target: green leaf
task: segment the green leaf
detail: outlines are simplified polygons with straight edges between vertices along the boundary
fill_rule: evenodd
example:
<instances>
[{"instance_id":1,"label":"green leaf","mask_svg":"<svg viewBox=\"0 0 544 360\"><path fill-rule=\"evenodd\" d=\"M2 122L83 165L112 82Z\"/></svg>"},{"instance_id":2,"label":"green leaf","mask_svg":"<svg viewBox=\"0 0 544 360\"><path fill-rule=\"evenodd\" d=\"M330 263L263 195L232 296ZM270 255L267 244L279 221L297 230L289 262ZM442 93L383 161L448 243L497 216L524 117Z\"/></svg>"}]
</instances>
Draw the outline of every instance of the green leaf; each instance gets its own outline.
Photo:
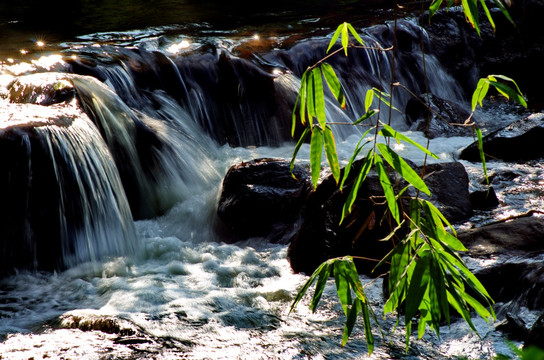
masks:
<instances>
[{"instance_id":1,"label":"green leaf","mask_svg":"<svg viewBox=\"0 0 544 360\"><path fill-rule=\"evenodd\" d=\"M477 146L479 151L480 159L481 160L485 178L488 185L489 185L489 180L487 170L485 154L483 148L483 142L482 133L480 129L476 127L474 129L476 133L477 137Z\"/></svg>"},{"instance_id":2,"label":"green leaf","mask_svg":"<svg viewBox=\"0 0 544 360\"><path fill-rule=\"evenodd\" d=\"M310 310L315 313L316 310L326 284L330 276L331 270L333 265L332 261L323 262L324 266L320 266L321 270L319 271L319 275L314 294L310 306Z\"/></svg>"},{"instance_id":3,"label":"green leaf","mask_svg":"<svg viewBox=\"0 0 544 360\"><path fill-rule=\"evenodd\" d=\"M345 202L342 210L342 214L341 218L340 223L342 223L346 215L350 213L353 205L357 196L360 186L364 181L370 170L372 166L374 157L373 156L373 149L370 149L362 165L361 169L357 178L351 189L351 190Z\"/></svg>"},{"instance_id":4,"label":"green leaf","mask_svg":"<svg viewBox=\"0 0 544 360\"><path fill-rule=\"evenodd\" d=\"M361 310L362 305L360 300L359 299L355 299L355 300L349 311L347 315L347 319L345 325L343 335L341 346L345 346L347 342L349 337L351 334L356 321L358 315Z\"/></svg>"},{"instance_id":5,"label":"green leaf","mask_svg":"<svg viewBox=\"0 0 544 360\"><path fill-rule=\"evenodd\" d=\"M337 184L340 179L340 167L337 154L336 146L332 129L328 126L326 126L324 132L324 143L326 155L332 174Z\"/></svg>"},{"instance_id":6,"label":"green leaf","mask_svg":"<svg viewBox=\"0 0 544 360\"><path fill-rule=\"evenodd\" d=\"M430 272L430 260L431 258L430 253L427 249L419 254L419 259L416 263L410 282L406 298L405 313L405 322L408 323L417 314L420 304L427 289L431 275Z\"/></svg>"},{"instance_id":7,"label":"green leaf","mask_svg":"<svg viewBox=\"0 0 544 360\"><path fill-rule=\"evenodd\" d=\"M312 71L312 76L314 84L314 92L313 96L314 96L316 116L321 128L324 129L326 124L326 120L325 103L324 96L321 70L318 68L314 68Z\"/></svg>"},{"instance_id":8,"label":"green leaf","mask_svg":"<svg viewBox=\"0 0 544 360\"><path fill-rule=\"evenodd\" d=\"M465 16L467 20L475 29L478 35L480 37L479 18L478 9L477 5L476 0L462 0L462 5Z\"/></svg>"},{"instance_id":9,"label":"green leaf","mask_svg":"<svg viewBox=\"0 0 544 360\"><path fill-rule=\"evenodd\" d=\"M489 22L492 27L493 33L495 33L496 29L496 27L489 10L485 2L485 0L480 0L480 2L484 11Z\"/></svg>"},{"instance_id":10,"label":"green leaf","mask_svg":"<svg viewBox=\"0 0 544 360\"><path fill-rule=\"evenodd\" d=\"M380 183L384 191L385 197L390 211L393 217L399 225L400 221L400 213L398 205L394 191L386 169L385 168L381 157L378 153L374 153L374 161L375 167L379 177Z\"/></svg>"},{"instance_id":11,"label":"green leaf","mask_svg":"<svg viewBox=\"0 0 544 360\"><path fill-rule=\"evenodd\" d=\"M489 80L485 78L481 78L478 82L477 86L472 96L472 112L474 112L479 103L482 108L483 106L482 102L485 97L487 94L489 87Z\"/></svg>"},{"instance_id":12,"label":"green leaf","mask_svg":"<svg viewBox=\"0 0 544 360\"><path fill-rule=\"evenodd\" d=\"M406 162L404 159L403 159L390 148L386 144L378 143L376 146L384 159L389 163L391 167L409 183L421 191L429 196L431 195L430 191L423 180L419 176Z\"/></svg>"},{"instance_id":13,"label":"green leaf","mask_svg":"<svg viewBox=\"0 0 544 360\"><path fill-rule=\"evenodd\" d=\"M444 0L433 0L429 8L429 19L437 12L440 7L443 1Z\"/></svg>"},{"instance_id":14,"label":"green leaf","mask_svg":"<svg viewBox=\"0 0 544 360\"><path fill-rule=\"evenodd\" d=\"M348 30L350 31L352 35L360 44L364 46L365 44L364 42L352 25L349 23L347 23Z\"/></svg>"},{"instance_id":15,"label":"green leaf","mask_svg":"<svg viewBox=\"0 0 544 360\"><path fill-rule=\"evenodd\" d=\"M346 275L346 271L344 262L340 261L336 261L334 264L334 276L336 285L337 293L343 309L346 316L348 315L348 306L352 305L352 301L351 294L350 284L347 279Z\"/></svg>"},{"instance_id":16,"label":"green leaf","mask_svg":"<svg viewBox=\"0 0 544 360\"><path fill-rule=\"evenodd\" d=\"M341 105L342 109L345 109L346 105L344 94L340 83L334 70L330 64L326 63L322 63L321 68L326 82L333 95Z\"/></svg>"},{"instance_id":17,"label":"green leaf","mask_svg":"<svg viewBox=\"0 0 544 360\"><path fill-rule=\"evenodd\" d=\"M316 116L315 93L316 95L315 86L314 73L313 70L307 75L306 88L307 111L308 116L309 124L313 125L312 119Z\"/></svg>"},{"instance_id":18,"label":"green leaf","mask_svg":"<svg viewBox=\"0 0 544 360\"><path fill-rule=\"evenodd\" d=\"M393 129L392 127L384 123L380 123L383 127L383 129L379 131L381 135L385 137L392 137L398 141L403 141L415 146L420 150L432 157L439 160L439 156L433 153L425 147L416 142L410 138Z\"/></svg>"},{"instance_id":19,"label":"green leaf","mask_svg":"<svg viewBox=\"0 0 544 360\"><path fill-rule=\"evenodd\" d=\"M371 106L373 102L374 94L374 90L372 89L368 89L370 90L367 90L365 98L365 112L368 113Z\"/></svg>"},{"instance_id":20,"label":"green leaf","mask_svg":"<svg viewBox=\"0 0 544 360\"><path fill-rule=\"evenodd\" d=\"M402 113L399 109L391 105L389 101L386 98L390 97L390 95L376 88L371 88L374 90L375 94L376 97L388 107L400 113Z\"/></svg>"},{"instance_id":21,"label":"green leaf","mask_svg":"<svg viewBox=\"0 0 544 360\"><path fill-rule=\"evenodd\" d=\"M298 141L295 147L290 164L290 171L292 176L294 177L293 171L294 169L296 157L302 145L305 141L310 131L310 127L309 126L305 128L305 129Z\"/></svg>"},{"instance_id":22,"label":"green leaf","mask_svg":"<svg viewBox=\"0 0 544 360\"><path fill-rule=\"evenodd\" d=\"M347 23L345 22L343 23L342 32L342 39L341 37L342 46L345 52L345 56L348 56L348 49L349 37Z\"/></svg>"},{"instance_id":23,"label":"green leaf","mask_svg":"<svg viewBox=\"0 0 544 360\"><path fill-rule=\"evenodd\" d=\"M353 121L353 125L357 125L371 117L377 113L377 111L375 110L371 110L367 112L364 115L354 122Z\"/></svg>"},{"instance_id":24,"label":"green leaf","mask_svg":"<svg viewBox=\"0 0 544 360\"><path fill-rule=\"evenodd\" d=\"M329 264L331 260L322 263L314 272L299 291L296 296L295 299L292 304L289 313L290 313L294 310L305 294L311 285L314 283L318 276L321 272L323 268Z\"/></svg>"},{"instance_id":25,"label":"green leaf","mask_svg":"<svg viewBox=\"0 0 544 360\"><path fill-rule=\"evenodd\" d=\"M311 173L312 183L315 190L320 177L321 167L321 161L323 145L323 132L320 127L314 126L312 131L310 147L310 161Z\"/></svg>"},{"instance_id":26,"label":"green leaf","mask_svg":"<svg viewBox=\"0 0 544 360\"><path fill-rule=\"evenodd\" d=\"M495 5L500 9L503 14L510 22L512 24L515 26L515 24L509 13L503 4L500 0L492 0Z\"/></svg>"},{"instance_id":27,"label":"green leaf","mask_svg":"<svg viewBox=\"0 0 544 360\"><path fill-rule=\"evenodd\" d=\"M489 76L490 80L490 84L494 86L499 93L500 93L508 99L512 98L511 99L517 102L526 108L527 108L527 104L521 93L517 92L507 85L499 82L494 79L493 76Z\"/></svg>"},{"instance_id":28,"label":"green leaf","mask_svg":"<svg viewBox=\"0 0 544 360\"><path fill-rule=\"evenodd\" d=\"M363 148L368 142L365 142L362 146L361 143L364 139L364 138L368 133L370 129L360 138L360 139L356 145L355 149L347 165L345 166L342 180L339 187L342 192L346 180L348 179L353 163L360 152Z\"/></svg>"},{"instance_id":29,"label":"green leaf","mask_svg":"<svg viewBox=\"0 0 544 360\"><path fill-rule=\"evenodd\" d=\"M326 51L328 53L333 46L334 46L338 39L342 31L344 25L342 24L338 26L332 38Z\"/></svg>"},{"instance_id":30,"label":"green leaf","mask_svg":"<svg viewBox=\"0 0 544 360\"><path fill-rule=\"evenodd\" d=\"M369 307L367 303L362 303L362 314L365 332L366 341L369 354L370 355L372 354L374 347L374 340L371 327L370 320L370 315L369 317L370 312Z\"/></svg>"},{"instance_id":31,"label":"green leaf","mask_svg":"<svg viewBox=\"0 0 544 360\"><path fill-rule=\"evenodd\" d=\"M440 211L440 210L435 207L435 205L431 203L432 202L426 200L420 199L421 204L423 205L426 211L430 212L434 215L438 217L442 222L448 226L454 235L457 236L456 230L454 228ZM466 250L463 245L463 248L457 249L459 250L466 251Z\"/></svg>"}]
</instances>

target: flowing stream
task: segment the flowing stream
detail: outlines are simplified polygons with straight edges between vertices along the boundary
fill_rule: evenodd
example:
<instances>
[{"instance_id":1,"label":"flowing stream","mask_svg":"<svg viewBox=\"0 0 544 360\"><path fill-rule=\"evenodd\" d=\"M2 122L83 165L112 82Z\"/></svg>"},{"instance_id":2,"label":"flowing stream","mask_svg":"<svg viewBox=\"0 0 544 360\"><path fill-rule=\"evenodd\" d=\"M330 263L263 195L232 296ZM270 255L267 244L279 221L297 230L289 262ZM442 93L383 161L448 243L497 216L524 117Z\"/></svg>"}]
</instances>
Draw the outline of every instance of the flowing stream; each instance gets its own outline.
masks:
<instances>
[{"instance_id":1,"label":"flowing stream","mask_svg":"<svg viewBox=\"0 0 544 360\"><path fill-rule=\"evenodd\" d=\"M111 31L77 34L48 45L48 49L1 59L1 107L8 110L6 87L19 75L34 73L79 73L71 81L88 119L77 126L93 126L94 139L74 139L50 126L39 131L50 140L48 147L73 169L92 169L79 181L80 193L107 200L83 199L89 213L84 216L86 234L79 234L70 246L81 249L65 259L66 270L53 273L21 270L0 280L0 359L338 359L362 359L367 352L362 329L357 327L348 345L340 348L343 320L332 283L328 284L319 310L313 315L308 309L308 298L290 315L290 303L307 276L293 274L286 259L287 245L271 243L268 238L253 238L231 244L224 243L215 211L223 177L231 165L261 157L290 158L294 145L286 137L293 95L298 90L300 71L324 52L326 30L309 40L292 40L287 31L265 39L252 28L218 30L204 22L198 32L193 25L150 27L143 30ZM458 320L441 330L441 339L429 333L405 351L402 329L394 329L394 316L382 316L382 280L362 279L385 336L376 331L377 347L371 358L380 359L492 358L497 353L510 353L504 335L479 318L474 320L479 336ZM347 94L349 107L346 113L328 100L328 116L345 122L363 113L362 94L372 86L388 85L389 54L369 50L353 71L339 60L340 76L353 85ZM477 213L473 220L479 222L542 207L542 196L538 191L544 169L538 164L515 164L513 169L521 175L513 182L496 189L504 206L493 215ZM461 90L430 53L425 59L430 82L422 85L401 70L402 81L421 94L426 86L439 96L463 103ZM474 141L470 136L432 139L430 149L444 161L454 160L458 150ZM515 108L497 120L497 107L478 114L487 131L520 118ZM337 133L340 157L345 165L361 134L338 128ZM379 26L365 30L365 41L386 46L386 36ZM401 21L402 30L419 39L426 35L412 20ZM399 145L395 150L419 164L424 156L414 148ZM479 165L464 162L475 188L482 173ZM320 20L309 17L293 23L298 30ZM536 314L523 308L518 310L528 324L536 320ZM406 131L402 115L392 114L392 122ZM407 130L407 134L420 143L427 142L421 133ZM408 98L394 97L394 105L404 109ZM303 146L299 156L302 163L309 158L309 147ZM116 189L133 184L127 199ZM245 50L261 49L261 55L244 57ZM107 173L98 164L98 159L108 158ZM417 53L407 60L419 64L424 60ZM470 266L479 267L486 263L468 259ZM104 185L93 178L97 173L107 180ZM70 148L85 141L87 148ZM134 220L124 214L130 206ZM113 152L100 155L101 146ZM490 170L506 165L490 163ZM497 304L498 311L513 304ZM117 216L130 223L112 221ZM59 234L64 242L71 234Z\"/></svg>"}]
</instances>

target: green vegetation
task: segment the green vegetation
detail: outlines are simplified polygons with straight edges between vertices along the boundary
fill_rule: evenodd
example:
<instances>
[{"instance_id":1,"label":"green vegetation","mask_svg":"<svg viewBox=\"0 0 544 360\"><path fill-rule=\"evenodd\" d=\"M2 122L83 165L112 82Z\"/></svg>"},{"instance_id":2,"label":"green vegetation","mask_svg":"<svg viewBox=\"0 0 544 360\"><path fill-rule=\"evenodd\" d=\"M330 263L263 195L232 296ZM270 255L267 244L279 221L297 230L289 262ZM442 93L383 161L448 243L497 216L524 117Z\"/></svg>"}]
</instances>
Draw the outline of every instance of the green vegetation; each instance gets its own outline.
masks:
<instances>
[{"instance_id":1,"label":"green vegetation","mask_svg":"<svg viewBox=\"0 0 544 360\"><path fill-rule=\"evenodd\" d=\"M404 142L417 147L428 156L438 158L431 151L402 134L380 119L380 109L371 109L375 97L379 105L391 109L391 96L379 89L370 89L365 96L365 114L350 126L365 125L369 127L356 146L343 175L340 169L334 136L325 109L324 87L327 86L341 106L345 108L345 99L341 84L332 66L325 61L332 56L343 53L348 56L349 47L367 47L363 40L349 23L343 23L335 31L327 50L327 54L340 39L342 46L306 70L302 76L299 94L293 112L292 134L300 124L305 127L293 153L292 166L303 143L310 137L310 163L312 183L315 189L319 181L323 148L331 173L342 190L353 163L363 153L363 163L343 208L342 219L351 211L360 186L372 169L377 172L389 211L382 221L387 221L392 232L382 241L391 241L396 238L393 250L380 261L376 267L390 263L387 281L389 296L383 310L384 314L396 313L398 326L402 316L406 333L406 345L408 349L413 326L420 339L428 327L440 337L440 325L451 323L450 311L455 310L476 333L471 317L471 310L489 322L495 320L493 301L483 286L467 267L457 252L466 251L462 243L457 239L455 229L432 203L419 197L419 193L431 195L423 179L390 146L391 142ZM371 316L376 320L351 256L328 260L319 266L300 290L291 308L292 312L311 286L316 283L315 291L310 306L312 311L316 310L329 276L334 275L338 296L346 317L342 345L346 343L360 314L362 318L368 350L372 354L374 343ZM481 105L491 85L501 94L526 106L520 90L512 79L498 75L492 75L480 80L472 98L472 113ZM462 0L466 19L480 32L477 0ZM485 155L481 146L481 131L471 122L472 114L462 126L473 126L479 140L484 172L486 176ZM406 181L408 185L395 191L390 173L391 169ZM443 0L434 0L430 8L430 16L436 12ZM494 24L484 0L481 6L494 29ZM500 0L492 0L506 16L511 20ZM406 190L411 187L415 188L416 196L409 196ZM380 51L395 51L394 46ZM454 1L448 0L447 7L451 6ZM401 84L391 84L391 92L394 87Z\"/></svg>"}]
</instances>

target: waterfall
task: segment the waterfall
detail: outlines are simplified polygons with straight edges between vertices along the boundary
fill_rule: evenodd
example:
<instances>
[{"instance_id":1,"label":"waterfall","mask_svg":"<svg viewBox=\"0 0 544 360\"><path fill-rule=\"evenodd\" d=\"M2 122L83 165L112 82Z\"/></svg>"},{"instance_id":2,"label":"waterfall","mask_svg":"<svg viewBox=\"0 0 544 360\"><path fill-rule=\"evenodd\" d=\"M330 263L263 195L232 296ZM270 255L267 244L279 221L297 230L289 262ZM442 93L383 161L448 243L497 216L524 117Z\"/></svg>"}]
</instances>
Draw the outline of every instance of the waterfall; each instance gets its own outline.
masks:
<instances>
[{"instance_id":1,"label":"waterfall","mask_svg":"<svg viewBox=\"0 0 544 360\"><path fill-rule=\"evenodd\" d=\"M39 269L50 270L70 267L78 263L98 260L107 255L133 255L137 246L132 216L111 154L91 120L71 104L45 106L30 104L13 104L2 102L4 121L0 130L0 168L2 172L0 187L3 199L0 214L1 272L10 272L15 269Z\"/></svg>"}]
</instances>

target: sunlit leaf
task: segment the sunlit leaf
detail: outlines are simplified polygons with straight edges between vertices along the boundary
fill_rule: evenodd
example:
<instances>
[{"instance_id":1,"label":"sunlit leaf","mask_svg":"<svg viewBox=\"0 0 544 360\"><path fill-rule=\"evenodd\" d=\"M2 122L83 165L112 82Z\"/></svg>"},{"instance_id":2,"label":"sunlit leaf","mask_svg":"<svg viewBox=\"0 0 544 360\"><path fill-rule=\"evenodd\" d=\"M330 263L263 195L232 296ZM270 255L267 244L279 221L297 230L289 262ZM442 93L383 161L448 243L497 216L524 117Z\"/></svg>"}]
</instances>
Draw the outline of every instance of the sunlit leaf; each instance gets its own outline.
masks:
<instances>
[{"instance_id":1,"label":"sunlit leaf","mask_svg":"<svg viewBox=\"0 0 544 360\"><path fill-rule=\"evenodd\" d=\"M333 95L337 100L340 104L343 109L345 109L346 105L344 94L340 83L334 70L331 65L327 63L323 63L321 66L322 71L327 84Z\"/></svg>"},{"instance_id":2,"label":"sunlit leaf","mask_svg":"<svg viewBox=\"0 0 544 360\"><path fill-rule=\"evenodd\" d=\"M364 325L366 342L367 342L368 353L371 355L373 351L374 347L374 339L373 337L369 314L372 313L367 303L363 303L362 306L362 314Z\"/></svg>"},{"instance_id":3,"label":"sunlit leaf","mask_svg":"<svg viewBox=\"0 0 544 360\"><path fill-rule=\"evenodd\" d=\"M353 125L357 125L371 117L377 113L377 111L375 110L370 110L367 112L357 120L354 123L353 121Z\"/></svg>"},{"instance_id":4,"label":"sunlit leaf","mask_svg":"<svg viewBox=\"0 0 544 360\"><path fill-rule=\"evenodd\" d=\"M374 94L374 90L372 89L368 89L370 90L367 90L365 98L365 112L367 112L368 113L371 106L373 102Z\"/></svg>"},{"instance_id":5,"label":"sunlit leaf","mask_svg":"<svg viewBox=\"0 0 544 360\"><path fill-rule=\"evenodd\" d=\"M299 291L296 296L290 308L289 314L290 313L291 313L296 307L306 293L309 288L315 281L318 277L322 270L325 266L329 266L331 260L329 261L323 262L314 272Z\"/></svg>"},{"instance_id":6,"label":"sunlit leaf","mask_svg":"<svg viewBox=\"0 0 544 360\"><path fill-rule=\"evenodd\" d=\"M480 129L476 127L475 126L475 130L477 137L477 145L482 166L487 184L489 184L489 180L487 171L486 160L484 151L483 146L483 142L482 133Z\"/></svg>"},{"instance_id":7,"label":"sunlit leaf","mask_svg":"<svg viewBox=\"0 0 544 360\"><path fill-rule=\"evenodd\" d=\"M430 18L437 12L440 7L442 3L443 0L433 0L433 1L429 7L429 18Z\"/></svg>"},{"instance_id":8,"label":"sunlit leaf","mask_svg":"<svg viewBox=\"0 0 544 360\"><path fill-rule=\"evenodd\" d=\"M314 126L312 131L310 147L310 163L312 183L315 190L320 177L321 167L321 163L323 144L323 132L320 127Z\"/></svg>"},{"instance_id":9,"label":"sunlit leaf","mask_svg":"<svg viewBox=\"0 0 544 360\"><path fill-rule=\"evenodd\" d=\"M294 177L294 173L293 172L297 155L303 143L305 142L308 135L310 131L310 127L306 127L304 131L298 141L293 152L292 158L290 164L290 171L293 177Z\"/></svg>"},{"instance_id":10,"label":"sunlit leaf","mask_svg":"<svg viewBox=\"0 0 544 360\"><path fill-rule=\"evenodd\" d=\"M400 223L400 213L398 205L394 191L386 169L383 163L381 156L377 152L374 155L374 161L375 167L379 177L380 183L384 191L385 197L390 211L397 224Z\"/></svg>"},{"instance_id":11,"label":"sunlit leaf","mask_svg":"<svg viewBox=\"0 0 544 360\"><path fill-rule=\"evenodd\" d=\"M479 19L478 9L477 5L476 0L462 0L462 5L465 16L467 20L475 29L478 35L480 36Z\"/></svg>"},{"instance_id":12,"label":"sunlit leaf","mask_svg":"<svg viewBox=\"0 0 544 360\"><path fill-rule=\"evenodd\" d=\"M319 275L318 280L316 284L314 295L311 302L310 307L310 311L315 312L318 304L320 300L324 289L328 279L329 279L331 271L333 265L332 261L328 261L324 263L325 265L320 267Z\"/></svg>"},{"instance_id":13,"label":"sunlit leaf","mask_svg":"<svg viewBox=\"0 0 544 360\"><path fill-rule=\"evenodd\" d=\"M360 186L364 181L370 170L373 164L374 154L373 149L370 149L362 165L361 169L357 178L351 189L351 190L345 202L342 210L342 214L341 218L340 223L342 223L346 215L350 213L353 205L357 196Z\"/></svg>"},{"instance_id":14,"label":"sunlit leaf","mask_svg":"<svg viewBox=\"0 0 544 360\"><path fill-rule=\"evenodd\" d=\"M347 342L351 334L356 321L358 315L361 310L362 305L359 299L355 299L355 300L348 313L344 329L342 341L341 345L343 348Z\"/></svg>"},{"instance_id":15,"label":"sunlit leaf","mask_svg":"<svg viewBox=\"0 0 544 360\"><path fill-rule=\"evenodd\" d=\"M322 76L321 70L318 68L314 68L312 71L312 76L314 83L314 92L313 96L315 100L315 109L317 118L321 128L324 129L326 124L325 102L323 89Z\"/></svg>"},{"instance_id":16,"label":"sunlit leaf","mask_svg":"<svg viewBox=\"0 0 544 360\"><path fill-rule=\"evenodd\" d=\"M364 42L352 25L349 23L347 23L347 25L348 29L352 35L360 44L364 46L365 44Z\"/></svg>"},{"instance_id":17,"label":"sunlit leaf","mask_svg":"<svg viewBox=\"0 0 544 360\"><path fill-rule=\"evenodd\" d=\"M489 76L490 80L491 80L490 84L494 86L499 93L500 93L508 99L511 99L517 102L526 108L527 104L525 100L522 95L507 85L497 81L491 76Z\"/></svg>"},{"instance_id":18,"label":"sunlit leaf","mask_svg":"<svg viewBox=\"0 0 544 360\"><path fill-rule=\"evenodd\" d=\"M419 254L420 256L417 262L410 281L406 298L405 313L405 322L409 322L417 313L419 307L427 288L431 274L430 273L430 259L431 257L429 251L424 251Z\"/></svg>"},{"instance_id":19,"label":"sunlit leaf","mask_svg":"<svg viewBox=\"0 0 544 360\"><path fill-rule=\"evenodd\" d=\"M419 190L430 196L431 195L430 191L425 183L419 176L408 164L408 163L397 154L389 147L385 144L378 143L376 146L382 156L396 172L400 175L409 183L415 187Z\"/></svg>"},{"instance_id":20,"label":"sunlit leaf","mask_svg":"<svg viewBox=\"0 0 544 360\"><path fill-rule=\"evenodd\" d=\"M492 28L493 32L494 34L496 30L496 27L492 17L485 1L486 0L480 0L480 2L488 20Z\"/></svg>"},{"instance_id":21,"label":"sunlit leaf","mask_svg":"<svg viewBox=\"0 0 544 360\"><path fill-rule=\"evenodd\" d=\"M326 51L328 53L333 46L334 46L338 39L341 33L344 26L342 23L341 25L339 25L332 37L328 47Z\"/></svg>"},{"instance_id":22,"label":"sunlit leaf","mask_svg":"<svg viewBox=\"0 0 544 360\"><path fill-rule=\"evenodd\" d=\"M333 176L338 185L340 178L340 167L337 154L336 146L333 133L330 127L326 125L324 132L324 143L327 160Z\"/></svg>"},{"instance_id":23,"label":"sunlit leaf","mask_svg":"<svg viewBox=\"0 0 544 360\"><path fill-rule=\"evenodd\" d=\"M390 126L384 123L380 124L384 127L380 132L380 134L386 137L391 137L399 141L403 141L415 146L420 150L432 157L436 159L439 159L438 155L435 154L426 148L410 138L397 131Z\"/></svg>"},{"instance_id":24,"label":"sunlit leaf","mask_svg":"<svg viewBox=\"0 0 544 360\"><path fill-rule=\"evenodd\" d=\"M348 308L352 303L350 284L346 278L346 274L345 263L341 261L336 261L334 264L334 275L337 292L340 301L343 309L346 316L348 315Z\"/></svg>"}]
</instances>

